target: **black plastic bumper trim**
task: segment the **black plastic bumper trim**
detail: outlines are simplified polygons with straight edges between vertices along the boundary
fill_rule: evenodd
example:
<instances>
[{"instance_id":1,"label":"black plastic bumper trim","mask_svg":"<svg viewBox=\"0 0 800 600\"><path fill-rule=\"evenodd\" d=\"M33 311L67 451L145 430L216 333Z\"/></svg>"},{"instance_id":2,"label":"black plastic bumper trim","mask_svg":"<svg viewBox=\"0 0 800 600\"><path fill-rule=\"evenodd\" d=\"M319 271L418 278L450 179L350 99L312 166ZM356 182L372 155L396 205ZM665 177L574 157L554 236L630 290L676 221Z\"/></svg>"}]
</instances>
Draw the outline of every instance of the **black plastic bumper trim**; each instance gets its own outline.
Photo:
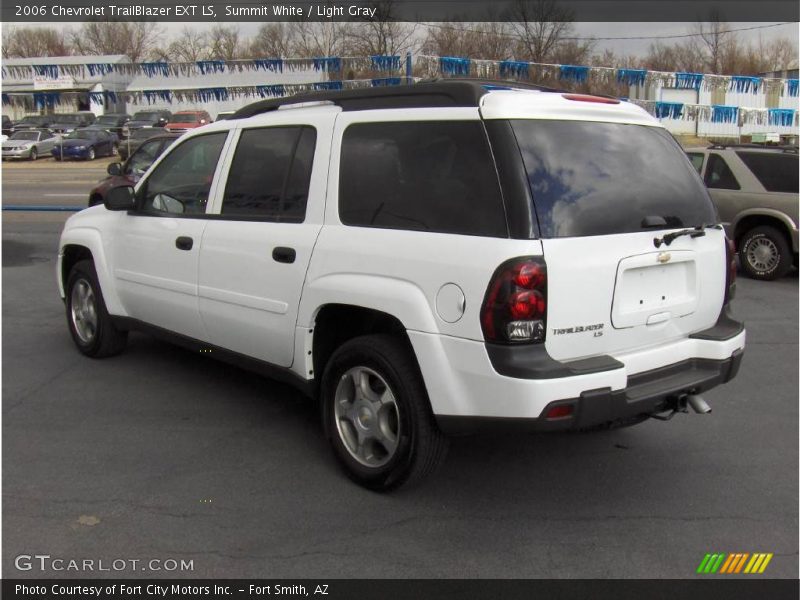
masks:
<instances>
[{"instance_id":1,"label":"black plastic bumper trim","mask_svg":"<svg viewBox=\"0 0 800 600\"><path fill-rule=\"evenodd\" d=\"M610 356L602 355L566 363L555 360L547 352L543 344L509 345L486 343L485 345L491 364L497 373L505 376L523 379L551 379L596 373L623 368L623 364Z\"/></svg>"},{"instance_id":2,"label":"black plastic bumper trim","mask_svg":"<svg viewBox=\"0 0 800 600\"><path fill-rule=\"evenodd\" d=\"M716 324L710 328L696 333L689 336L690 339L697 339L715 341L725 341L737 336L744 330L744 323L737 321L731 317L730 312L729 305L726 304L722 310Z\"/></svg>"},{"instance_id":3,"label":"black plastic bumper trim","mask_svg":"<svg viewBox=\"0 0 800 600\"><path fill-rule=\"evenodd\" d=\"M532 432L550 432L578 430L623 420L660 413L672 407L679 396L690 393L695 394L703 393L734 378L738 372L744 352L739 348L728 359L718 360L695 358L630 376L626 389L613 391L608 387L584 391L579 397L554 401L548 404L541 414L545 414L553 407L563 405L573 405L572 415L555 419L533 418L508 418L435 415L439 428L448 435L464 435L483 431L514 430Z\"/></svg>"}]
</instances>

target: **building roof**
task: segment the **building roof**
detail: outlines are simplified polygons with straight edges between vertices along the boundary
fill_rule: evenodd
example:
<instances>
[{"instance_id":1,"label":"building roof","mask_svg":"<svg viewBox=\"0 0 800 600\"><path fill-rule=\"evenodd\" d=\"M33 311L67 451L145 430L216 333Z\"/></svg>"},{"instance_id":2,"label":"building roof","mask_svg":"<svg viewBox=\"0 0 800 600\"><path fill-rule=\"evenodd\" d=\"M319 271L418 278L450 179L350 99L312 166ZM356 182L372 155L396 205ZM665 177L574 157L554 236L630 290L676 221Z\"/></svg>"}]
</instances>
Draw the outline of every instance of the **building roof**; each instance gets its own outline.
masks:
<instances>
[{"instance_id":1,"label":"building roof","mask_svg":"<svg viewBox=\"0 0 800 600\"><path fill-rule=\"evenodd\" d=\"M3 59L3 66L9 66L46 65L80 65L93 63L98 64L107 64L128 63L130 61L126 55L117 54L115 55L77 55L73 56L41 57L11 58Z\"/></svg>"}]
</instances>

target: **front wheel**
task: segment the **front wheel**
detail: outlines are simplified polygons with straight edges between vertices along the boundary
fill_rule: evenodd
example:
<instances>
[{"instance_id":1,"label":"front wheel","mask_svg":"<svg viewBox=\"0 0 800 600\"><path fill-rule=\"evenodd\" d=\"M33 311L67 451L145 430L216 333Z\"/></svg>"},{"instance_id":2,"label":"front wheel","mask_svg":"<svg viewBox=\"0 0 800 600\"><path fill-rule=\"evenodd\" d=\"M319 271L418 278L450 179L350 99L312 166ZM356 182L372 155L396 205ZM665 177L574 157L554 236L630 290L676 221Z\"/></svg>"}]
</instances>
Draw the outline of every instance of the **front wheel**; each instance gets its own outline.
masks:
<instances>
[{"instance_id":1,"label":"front wheel","mask_svg":"<svg viewBox=\"0 0 800 600\"><path fill-rule=\"evenodd\" d=\"M443 462L449 441L439 430L433 417L422 377L412 353L401 340L387 335L370 335L352 339L341 346L333 355L325 368L321 391L324 428L335 455L349 477L364 487L379 491L387 491L403 485L419 481L431 473Z\"/></svg>"},{"instance_id":2,"label":"front wheel","mask_svg":"<svg viewBox=\"0 0 800 600\"><path fill-rule=\"evenodd\" d=\"M38 153L36 148L34 147L30 150L30 154L29 159L32 161L36 161L38 157Z\"/></svg>"},{"instance_id":3,"label":"front wheel","mask_svg":"<svg viewBox=\"0 0 800 600\"><path fill-rule=\"evenodd\" d=\"M94 148L93 147L88 149L87 160L91 161L95 159L96 157L96 153Z\"/></svg>"},{"instance_id":4,"label":"front wheel","mask_svg":"<svg viewBox=\"0 0 800 600\"><path fill-rule=\"evenodd\" d=\"M784 276L790 268L792 263L792 254L785 236L776 228L769 226L759 226L745 233L740 242L739 258L743 270L749 277L759 280L774 280Z\"/></svg>"},{"instance_id":5,"label":"front wheel","mask_svg":"<svg viewBox=\"0 0 800 600\"><path fill-rule=\"evenodd\" d=\"M65 287L66 297L66 313L69 330L76 345L81 352L89 357L100 358L115 355L123 350L127 341L127 332L116 329L106 308L94 265L91 260L81 260L71 270Z\"/></svg>"}]
</instances>

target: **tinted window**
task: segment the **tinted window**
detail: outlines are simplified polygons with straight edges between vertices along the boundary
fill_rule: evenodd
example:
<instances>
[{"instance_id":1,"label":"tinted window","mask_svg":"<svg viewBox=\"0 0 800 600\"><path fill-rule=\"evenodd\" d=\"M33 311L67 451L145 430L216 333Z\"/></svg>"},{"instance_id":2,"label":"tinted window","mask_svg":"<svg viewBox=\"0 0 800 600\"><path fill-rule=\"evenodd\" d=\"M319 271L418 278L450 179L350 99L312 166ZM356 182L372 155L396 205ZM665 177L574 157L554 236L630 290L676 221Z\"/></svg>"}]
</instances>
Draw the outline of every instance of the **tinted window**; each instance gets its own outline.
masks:
<instances>
[{"instance_id":1,"label":"tinted window","mask_svg":"<svg viewBox=\"0 0 800 600\"><path fill-rule=\"evenodd\" d=\"M704 159L704 154L700 153L689 153L688 155L691 162L699 174L702 172L702 168Z\"/></svg>"},{"instance_id":2,"label":"tinted window","mask_svg":"<svg viewBox=\"0 0 800 600\"><path fill-rule=\"evenodd\" d=\"M204 213L219 156L227 136L227 132L223 132L190 138L175 148L155 169L145 182L140 191L141 209L145 211L183 214Z\"/></svg>"},{"instance_id":3,"label":"tinted window","mask_svg":"<svg viewBox=\"0 0 800 600\"><path fill-rule=\"evenodd\" d=\"M504 210L495 168L481 122L452 122L411 122L354 124L346 129L342 141L339 201L339 212L342 222L349 225L384 228L499 237L507 236Z\"/></svg>"},{"instance_id":4,"label":"tinted window","mask_svg":"<svg viewBox=\"0 0 800 600\"><path fill-rule=\"evenodd\" d=\"M656 127L611 123L569 121L514 120L512 125L520 147L530 186L542 237L562 237L604 235L641 231L644 217L663 217L668 227L682 227L716 222L715 211L700 179L678 144L667 131Z\"/></svg>"},{"instance_id":5,"label":"tinted window","mask_svg":"<svg viewBox=\"0 0 800 600\"><path fill-rule=\"evenodd\" d=\"M709 155L705 178L705 183L708 188L718 189L739 190L740 186L731 170L722 156L715 153Z\"/></svg>"},{"instance_id":6,"label":"tinted window","mask_svg":"<svg viewBox=\"0 0 800 600\"><path fill-rule=\"evenodd\" d=\"M742 152L736 153L756 177L766 190L772 192L781 192L798 193L798 156L796 155L768 152Z\"/></svg>"},{"instance_id":7,"label":"tinted window","mask_svg":"<svg viewBox=\"0 0 800 600\"><path fill-rule=\"evenodd\" d=\"M244 130L241 134L229 175L222 206L222 213L226 215L257 217L273 220L300 222L304 221L316 135L315 129L308 127L276 127Z\"/></svg>"},{"instance_id":8,"label":"tinted window","mask_svg":"<svg viewBox=\"0 0 800 600\"><path fill-rule=\"evenodd\" d=\"M161 153L162 149L162 140L154 140L143 143L133 154L125 164L125 174L132 175L136 177L141 176L149 167Z\"/></svg>"}]
</instances>

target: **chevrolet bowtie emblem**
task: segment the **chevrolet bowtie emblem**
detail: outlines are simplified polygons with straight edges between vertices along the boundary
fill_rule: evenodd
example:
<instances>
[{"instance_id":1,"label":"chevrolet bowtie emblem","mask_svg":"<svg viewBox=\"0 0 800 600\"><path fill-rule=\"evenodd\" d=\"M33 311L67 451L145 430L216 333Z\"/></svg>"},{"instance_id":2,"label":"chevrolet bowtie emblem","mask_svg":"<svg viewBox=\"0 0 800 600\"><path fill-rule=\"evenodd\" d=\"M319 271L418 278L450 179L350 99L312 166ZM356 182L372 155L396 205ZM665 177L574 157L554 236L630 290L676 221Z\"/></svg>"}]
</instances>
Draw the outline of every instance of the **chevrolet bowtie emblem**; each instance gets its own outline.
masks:
<instances>
[{"instance_id":1,"label":"chevrolet bowtie emblem","mask_svg":"<svg viewBox=\"0 0 800 600\"><path fill-rule=\"evenodd\" d=\"M664 263L668 262L671 258L671 254L667 252L663 252L658 254L657 259L658 262L663 264Z\"/></svg>"}]
</instances>

